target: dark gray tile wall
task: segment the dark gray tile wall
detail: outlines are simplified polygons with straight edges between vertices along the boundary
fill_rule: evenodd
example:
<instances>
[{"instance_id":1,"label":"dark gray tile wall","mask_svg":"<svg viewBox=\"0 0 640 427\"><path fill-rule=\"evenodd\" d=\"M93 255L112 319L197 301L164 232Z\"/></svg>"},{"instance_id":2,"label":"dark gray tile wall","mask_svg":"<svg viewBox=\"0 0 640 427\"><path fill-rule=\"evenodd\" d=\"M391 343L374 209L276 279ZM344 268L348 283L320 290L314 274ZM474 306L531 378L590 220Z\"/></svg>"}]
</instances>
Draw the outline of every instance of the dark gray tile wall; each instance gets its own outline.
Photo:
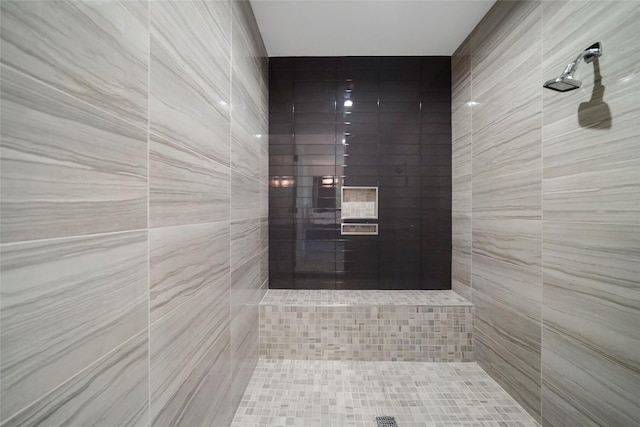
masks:
<instances>
[{"instance_id":1,"label":"dark gray tile wall","mask_svg":"<svg viewBox=\"0 0 640 427\"><path fill-rule=\"evenodd\" d=\"M356 57L324 58L271 58L270 63L269 215L270 261L270 288L415 289L451 289L451 85L449 57ZM379 186L379 234L375 236L341 236L340 231L340 188L344 186ZM333 179L336 185L322 186L321 177ZM353 106L344 105L348 99Z\"/></svg>"}]
</instances>

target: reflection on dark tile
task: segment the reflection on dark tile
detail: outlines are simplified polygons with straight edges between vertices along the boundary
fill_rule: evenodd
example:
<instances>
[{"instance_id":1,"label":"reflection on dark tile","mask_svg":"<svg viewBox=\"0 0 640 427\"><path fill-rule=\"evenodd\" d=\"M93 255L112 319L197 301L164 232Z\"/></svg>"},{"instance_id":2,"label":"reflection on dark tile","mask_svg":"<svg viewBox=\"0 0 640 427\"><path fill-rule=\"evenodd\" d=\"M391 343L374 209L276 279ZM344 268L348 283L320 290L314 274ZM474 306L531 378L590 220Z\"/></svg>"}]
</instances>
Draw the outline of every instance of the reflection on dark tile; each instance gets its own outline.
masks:
<instances>
[{"instance_id":1,"label":"reflection on dark tile","mask_svg":"<svg viewBox=\"0 0 640 427\"><path fill-rule=\"evenodd\" d=\"M450 57L367 57L323 58L271 58L270 63L270 145L269 238L270 287L302 289L441 289L450 287L451 217ZM342 185L359 186L379 186L379 234L371 236L340 235L340 191Z\"/></svg>"}]
</instances>

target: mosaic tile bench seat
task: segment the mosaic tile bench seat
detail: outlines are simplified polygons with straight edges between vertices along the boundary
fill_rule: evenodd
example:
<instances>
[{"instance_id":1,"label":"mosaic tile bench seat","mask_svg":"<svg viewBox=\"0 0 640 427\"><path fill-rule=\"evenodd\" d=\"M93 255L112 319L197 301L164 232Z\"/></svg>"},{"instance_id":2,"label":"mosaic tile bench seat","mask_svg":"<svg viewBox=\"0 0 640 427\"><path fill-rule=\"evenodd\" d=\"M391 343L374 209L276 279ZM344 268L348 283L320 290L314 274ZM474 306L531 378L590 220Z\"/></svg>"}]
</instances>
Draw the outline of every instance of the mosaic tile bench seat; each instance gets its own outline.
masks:
<instances>
[{"instance_id":1,"label":"mosaic tile bench seat","mask_svg":"<svg viewBox=\"0 0 640 427\"><path fill-rule=\"evenodd\" d=\"M383 290L278 290L270 289L260 304L260 357L268 359L392 361L433 362L474 362L473 325L473 308L470 302L451 291Z\"/></svg>"}]
</instances>

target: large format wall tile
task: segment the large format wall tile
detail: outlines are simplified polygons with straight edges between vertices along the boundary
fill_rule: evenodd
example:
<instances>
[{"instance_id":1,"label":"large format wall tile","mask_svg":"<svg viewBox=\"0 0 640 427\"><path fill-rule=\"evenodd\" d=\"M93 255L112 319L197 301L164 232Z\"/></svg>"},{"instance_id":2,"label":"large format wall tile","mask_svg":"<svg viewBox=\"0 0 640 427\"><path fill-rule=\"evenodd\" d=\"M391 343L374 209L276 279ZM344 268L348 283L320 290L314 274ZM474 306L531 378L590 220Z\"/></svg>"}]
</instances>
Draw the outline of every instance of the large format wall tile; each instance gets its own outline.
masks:
<instances>
[{"instance_id":1,"label":"large format wall tile","mask_svg":"<svg viewBox=\"0 0 640 427\"><path fill-rule=\"evenodd\" d=\"M146 1L2 1L0 15L2 84L0 248L2 252L0 303L0 425L228 425L257 360L258 304L268 285L268 59L249 1ZM235 266L233 312L230 286L232 258ZM232 367L232 324L236 348ZM232 239L231 212L235 219ZM232 100L232 75L236 89Z\"/></svg>"},{"instance_id":2,"label":"large format wall tile","mask_svg":"<svg viewBox=\"0 0 640 427\"><path fill-rule=\"evenodd\" d=\"M541 219L541 171L532 170L478 180L473 179L472 188L472 210L474 219L478 218L489 219Z\"/></svg>"},{"instance_id":3,"label":"large format wall tile","mask_svg":"<svg viewBox=\"0 0 640 427\"><path fill-rule=\"evenodd\" d=\"M531 1L527 0L516 2L501 2L491 9L474 30L471 36L472 72L472 91L474 96L491 90L500 91L505 82L500 77L509 75L515 65L520 64L531 55L532 50L540 52L539 46L532 45L540 43L541 17L542 9L539 1Z\"/></svg>"},{"instance_id":4,"label":"large format wall tile","mask_svg":"<svg viewBox=\"0 0 640 427\"><path fill-rule=\"evenodd\" d=\"M231 176L231 193L233 196L231 200L231 220L250 218L260 218L260 184L259 182L240 173L232 171Z\"/></svg>"},{"instance_id":5,"label":"large format wall tile","mask_svg":"<svg viewBox=\"0 0 640 427\"><path fill-rule=\"evenodd\" d=\"M151 132L178 145L226 165L229 165L230 133L229 126L228 93L219 93L209 94L209 89L199 79L191 77L186 65L171 56L161 43L152 38L151 47L151 95L149 116ZM189 4L192 2L182 2L178 4Z\"/></svg>"},{"instance_id":6,"label":"large format wall tile","mask_svg":"<svg viewBox=\"0 0 640 427\"><path fill-rule=\"evenodd\" d=\"M253 178L258 179L260 175L260 160L262 131L260 125L260 105L254 101L241 80L234 74L233 78L232 93L232 110L233 118L231 156L231 167L235 170Z\"/></svg>"},{"instance_id":7,"label":"large format wall tile","mask_svg":"<svg viewBox=\"0 0 640 427\"><path fill-rule=\"evenodd\" d=\"M624 225L554 222L545 220L544 233L544 321L543 378L546 388L544 405L553 408L546 417L553 423L561 423L562 416L582 411L585 423L632 425L640 422L638 386L640 382L640 289L640 227L636 225ZM569 393L574 389L589 390L586 394Z\"/></svg>"},{"instance_id":8,"label":"large format wall tile","mask_svg":"<svg viewBox=\"0 0 640 427\"><path fill-rule=\"evenodd\" d=\"M2 63L74 97L145 129L147 125L148 73L149 38L148 33L148 3L144 1L117 1L99 2L3 1L1 17L2 37Z\"/></svg>"},{"instance_id":9,"label":"large format wall tile","mask_svg":"<svg viewBox=\"0 0 640 427\"><path fill-rule=\"evenodd\" d=\"M267 56L263 45L259 42L261 38L257 24L252 14L250 2L246 0L232 1L233 18L232 29L233 50L232 54L233 68L233 78L243 83L248 95L256 104L260 105L262 101L267 101L262 99L262 91L264 79L266 72L263 68L263 59Z\"/></svg>"},{"instance_id":10,"label":"large format wall tile","mask_svg":"<svg viewBox=\"0 0 640 427\"><path fill-rule=\"evenodd\" d=\"M150 267L150 321L154 322L191 298L201 290L224 277L230 272L229 248L230 244L229 222L221 222L152 229L149 233Z\"/></svg>"},{"instance_id":11,"label":"large format wall tile","mask_svg":"<svg viewBox=\"0 0 640 427\"><path fill-rule=\"evenodd\" d=\"M474 336L476 347L478 363L521 404L533 415L540 417L541 385L540 363L541 359L541 332L540 323L521 315L515 308L495 300L476 288L475 258L474 260L474 287L473 291L474 305Z\"/></svg>"},{"instance_id":12,"label":"large format wall tile","mask_svg":"<svg viewBox=\"0 0 640 427\"><path fill-rule=\"evenodd\" d=\"M230 312L229 275L204 288L188 301L152 325L150 329L150 380L152 425L161 426L196 425L227 425L231 419L228 395L231 385L230 356L230 334L229 330Z\"/></svg>"},{"instance_id":13,"label":"large format wall tile","mask_svg":"<svg viewBox=\"0 0 640 427\"><path fill-rule=\"evenodd\" d=\"M147 331L145 330L78 374L44 397L3 424L4 427L15 426L33 426L48 425L52 426L91 425L108 427L117 426L145 426L149 425L148 388L149 383L148 372L148 346Z\"/></svg>"},{"instance_id":14,"label":"large format wall tile","mask_svg":"<svg viewBox=\"0 0 640 427\"><path fill-rule=\"evenodd\" d=\"M640 39L640 30L636 24L640 18L640 7L634 2L604 2L591 3L545 2L544 63L544 78L549 79L557 76L568 61L593 42L602 41L604 54L593 64L581 63L575 77L583 81L583 87L567 96L547 90L544 95L544 216L549 220L629 223L640 224L640 146L637 142L640 110L640 82L635 76L639 73L637 44ZM606 16L608 19L591 19L589 26L579 26L582 35L580 45L568 31L566 22L574 16L586 18Z\"/></svg>"},{"instance_id":15,"label":"large format wall tile","mask_svg":"<svg viewBox=\"0 0 640 427\"><path fill-rule=\"evenodd\" d=\"M147 232L143 231L88 237L83 237L6 245L2 247L2 278L1 320L2 416L8 418L101 357L140 331L147 327Z\"/></svg>"},{"instance_id":16,"label":"large format wall tile","mask_svg":"<svg viewBox=\"0 0 640 427\"><path fill-rule=\"evenodd\" d=\"M541 56L542 6L536 1L498 2L471 34L471 143L472 148L471 185L472 199L468 213L472 218L471 230L472 240L471 282L473 302L476 308L475 326L478 363L485 369L536 418L540 419L541 306L542 302L541 271L542 196L541 167L542 152L541 143L542 97L540 88ZM467 119L459 115L454 117L454 127L467 128ZM461 218L465 210L465 204L458 204L460 211L453 214ZM462 46L454 57L468 55L466 48ZM465 230L466 224L457 221L455 225Z\"/></svg>"},{"instance_id":17,"label":"large format wall tile","mask_svg":"<svg viewBox=\"0 0 640 427\"><path fill-rule=\"evenodd\" d=\"M542 104L539 82L541 70L540 58L541 52L541 8L534 1L512 8L504 19L509 19L507 24L512 30L506 35L484 38L472 34L473 92L473 178L493 177L532 169L539 170L541 162L540 127ZM499 60L508 49L509 53L509 60ZM506 7L493 9L495 11L504 11ZM491 12L486 19L492 20Z\"/></svg>"},{"instance_id":18,"label":"large format wall tile","mask_svg":"<svg viewBox=\"0 0 640 427\"><path fill-rule=\"evenodd\" d=\"M640 8L637 2L522 1L497 3L470 36L472 43L471 93L475 104L471 110L473 160L472 171L473 256L472 269L472 299L476 307L477 361L544 425L639 425L640 361L636 352L640 344L640 269L640 229L640 145L640 82L637 78L640 55L636 47L640 40ZM604 55L591 64L580 63L575 77L583 82L580 89L563 94L541 88L543 82L559 75L568 62L591 43L602 41ZM470 49L464 43L453 56L454 96L453 135L466 135L469 120L462 111L464 86L465 61ZM463 185L454 183L453 235L458 247L462 247L467 227ZM459 251L457 268L464 272L463 251ZM454 159L464 157L465 151L454 148Z\"/></svg>"},{"instance_id":19,"label":"large format wall tile","mask_svg":"<svg viewBox=\"0 0 640 427\"><path fill-rule=\"evenodd\" d=\"M150 211L150 227L156 227L228 220L229 216L230 195L229 190L229 168L155 135L150 134L150 173L149 207Z\"/></svg>"},{"instance_id":20,"label":"large format wall tile","mask_svg":"<svg viewBox=\"0 0 640 427\"><path fill-rule=\"evenodd\" d=\"M486 333L487 328L482 328L482 324L474 317L474 338L476 359L481 367L504 388L507 392L535 418L540 420L541 406L540 353L540 348L525 350L517 345L508 345L510 337L503 337L497 340L492 339L499 336L490 332ZM503 345L506 341L507 345Z\"/></svg>"},{"instance_id":21,"label":"large format wall tile","mask_svg":"<svg viewBox=\"0 0 640 427\"><path fill-rule=\"evenodd\" d=\"M248 261L253 258L261 252L261 220L257 218L231 222L231 268L234 269L244 264Z\"/></svg>"},{"instance_id":22,"label":"large format wall tile","mask_svg":"<svg viewBox=\"0 0 640 427\"><path fill-rule=\"evenodd\" d=\"M472 220L473 253L483 255L515 265L528 268L539 272L541 268L541 247L542 221L534 219L476 219Z\"/></svg>"},{"instance_id":23,"label":"large format wall tile","mask_svg":"<svg viewBox=\"0 0 640 427\"><path fill-rule=\"evenodd\" d=\"M258 305L262 297L261 286L261 272L260 253L234 270L231 275L231 321L230 325L231 339L231 365L233 377L233 381L231 393L232 407L236 407L240 401L245 388L250 378L259 356L259 339L258 330L255 326L259 321Z\"/></svg>"},{"instance_id":24,"label":"large format wall tile","mask_svg":"<svg viewBox=\"0 0 640 427\"><path fill-rule=\"evenodd\" d=\"M472 195L472 124L471 61L470 53L471 41L467 38L452 57L452 125L452 157L452 258L451 267L452 289L456 292L471 300L471 232L472 228L471 217Z\"/></svg>"},{"instance_id":25,"label":"large format wall tile","mask_svg":"<svg viewBox=\"0 0 640 427\"><path fill-rule=\"evenodd\" d=\"M9 242L146 228L147 220L146 182L147 162L147 132L99 109L6 67L2 67L2 157L1 164L2 190L1 219L3 243Z\"/></svg>"}]
</instances>

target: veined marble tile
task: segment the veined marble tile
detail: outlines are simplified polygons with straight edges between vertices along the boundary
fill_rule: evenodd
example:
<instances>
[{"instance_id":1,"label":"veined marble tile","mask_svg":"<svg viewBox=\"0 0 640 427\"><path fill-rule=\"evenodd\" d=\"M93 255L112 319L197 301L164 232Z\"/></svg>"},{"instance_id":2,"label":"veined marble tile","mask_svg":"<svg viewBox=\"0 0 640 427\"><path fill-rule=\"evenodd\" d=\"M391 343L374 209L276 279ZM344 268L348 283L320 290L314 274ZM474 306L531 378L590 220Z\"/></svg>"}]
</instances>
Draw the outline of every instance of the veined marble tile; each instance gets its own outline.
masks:
<instances>
[{"instance_id":1,"label":"veined marble tile","mask_svg":"<svg viewBox=\"0 0 640 427\"><path fill-rule=\"evenodd\" d=\"M451 268L452 286L453 291L470 300L472 299L471 276L471 261L472 259L470 249L469 251L459 250L454 247L452 251L452 264Z\"/></svg>"},{"instance_id":2,"label":"veined marble tile","mask_svg":"<svg viewBox=\"0 0 640 427\"><path fill-rule=\"evenodd\" d=\"M174 145L181 146L228 166L230 157L230 144L229 81L229 76L219 75L220 80L226 79L226 90L221 89L213 93L200 79L191 77L188 66L172 56L159 41L152 37L151 43L150 100L149 122L150 132L172 142ZM158 2L157 4L168 4L185 5L196 4L196 2Z\"/></svg>"},{"instance_id":3,"label":"veined marble tile","mask_svg":"<svg viewBox=\"0 0 640 427\"><path fill-rule=\"evenodd\" d=\"M269 181L263 181L259 183L259 194L260 200L259 213L260 217L268 217L269 213Z\"/></svg>"},{"instance_id":4,"label":"veined marble tile","mask_svg":"<svg viewBox=\"0 0 640 427\"><path fill-rule=\"evenodd\" d=\"M231 174L231 216L232 220L250 218L257 218L263 216L261 210L261 183L242 174L232 171Z\"/></svg>"},{"instance_id":5,"label":"veined marble tile","mask_svg":"<svg viewBox=\"0 0 640 427\"><path fill-rule=\"evenodd\" d=\"M452 112L452 179L471 174L472 160L471 129L471 125L464 122L470 119L471 115L470 111L471 107L466 105ZM468 129L463 128L468 127Z\"/></svg>"},{"instance_id":6,"label":"veined marble tile","mask_svg":"<svg viewBox=\"0 0 640 427\"><path fill-rule=\"evenodd\" d=\"M472 204L473 218L500 219L541 219L541 170L532 170L495 177L491 177L483 179L474 179L472 186Z\"/></svg>"},{"instance_id":7,"label":"veined marble tile","mask_svg":"<svg viewBox=\"0 0 640 427\"><path fill-rule=\"evenodd\" d=\"M498 30L485 34L482 26L471 36L473 41L473 118L473 178L494 177L525 170L540 168L541 146L541 131L540 127L542 104L540 84L541 64L541 8L537 2L519 2L514 4L501 4L490 11L484 21L491 21L497 18L501 23Z\"/></svg>"},{"instance_id":8,"label":"veined marble tile","mask_svg":"<svg viewBox=\"0 0 640 427\"><path fill-rule=\"evenodd\" d=\"M612 360L609 353L603 353L565 333L554 324L547 324L546 320L543 332L542 387L543 425L562 426L635 426L640 424L640 395L638 391L640 376L637 366L626 365L617 360Z\"/></svg>"},{"instance_id":9,"label":"veined marble tile","mask_svg":"<svg viewBox=\"0 0 640 427\"><path fill-rule=\"evenodd\" d=\"M634 225L571 223L544 221L544 320L545 334L543 356L545 370L544 377L549 389L547 397L561 396L559 402L551 403L550 417L557 417L576 408L585 409L584 419L606 424L615 421L613 425L633 425L640 421L640 396L637 392L640 384L640 281L640 226ZM575 390L590 390L586 394Z\"/></svg>"},{"instance_id":10,"label":"veined marble tile","mask_svg":"<svg viewBox=\"0 0 640 427\"><path fill-rule=\"evenodd\" d=\"M513 398L537 421L541 421L541 403L540 366L539 353L536 361L534 357L526 361L521 359L521 355L513 352L490 339L483 331L476 328L474 332L475 351L477 363Z\"/></svg>"},{"instance_id":11,"label":"veined marble tile","mask_svg":"<svg viewBox=\"0 0 640 427\"><path fill-rule=\"evenodd\" d=\"M149 156L150 172L150 227L157 227L229 220L230 191L229 186L230 175L229 168L210 159L199 155L154 134L150 134L150 152Z\"/></svg>"},{"instance_id":12,"label":"veined marble tile","mask_svg":"<svg viewBox=\"0 0 640 427\"><path fill-rule=\"evenodd\" d=\"M472 176L469 174L452 178L452 214L461 216L470 215L472 206Z\"/></svg>"},{"instance_id":13,"label":"veined marble tile","mask_svg":"<svg viewBox=\"0 0 640 427\"><path fill-rule=\"evenodd\" d=\"M231 319L230 323L231 339L231 360L233 381L231 393L232 407L237 407L259 357L259 316L258 305L261 299L261 255L258 254L233 271L231 275Z\"/></svg>"},{"instance_id":14,"label":"veined marble tile","mask_svg":"<svg viewBox=\"0 0 640 427\"><path fill-rule=\"evenodd\" d=\"M251 219L235 221L231 222L231 268L234 269L247 262L261 252L261 244L260 240L261 234L260 218L253 218Z\"/></svg>"},{"instance_id":15,"label":"veined marble tile","mask_svg":"<svg viewBox=\"0 0 640 427\"><path fill-rule=\"evenodd\" d=\"M452 55L451 61L452 99L461 101L457 103L459 105L464 102L471 101L466 95L470 96L471 60L470 54L471 46L471 38L467 37L460 45ZM456 104L456 102L451 103Z\"/></svg>"},{"instance_id":16,"label":"veined marble tile","mask_svg":"<svg viewBox=\"0 0 640 427\"><path fill-rule=\"evenodd\" d=\"M501 74L495 77L513 82L485 95L474 96L474 101L478 103L473 109L473 172L474 178L494 177L532 169L539 170L541 166L541 128L542 100L539 85L540 70L538 53L507 74Z\"/></svg>"},{"instance_id":17,"label":"veined marble tile","mask_svg":"<svg viewBox=\"0 0 640 427\"><path fill-rule=\"evenodd\" d=\"M260 220L260 232L261 250L265 250L268 249L269 243L269 221L268 217L261 217Z\"/></svg>"},{"instance_id":18,"label":"veined marble tile","mask_svg":"<svg viewBox=\"0 0 640 427\"><path fill-rule=\"evenodd\" d=\"M44 397L3 424L4 427L15 426L36 426L49 425L53 426L88 425L119 426L145 426L149 425L148 374L148 334L146 330L137 335L78 374Z\"/></svg>"},{"instance_id":19,"label":"veined marble tile","mask_svg":"<svg viewBox=\"0 0 640 427\"><path fill-rule=\"evenodd\" d=\"M269 182L269 154L267 150L260 150L260 167L259 178L261 182ZM266 137L263 135L268 135L268 129L265 134L263 132L261 139Z\"/></svg>"},{"instance_id":20,"label":"veined marble tile","mask_svg":"<svg viewBox=\"0 0 640 427\"><path fill-rule=\"evenodd\" d=\"M473 97L479 95L493 86L499 87L500 75L513 68L513 64L518 64L530 56L531 43L539 40L541 28L542 8L539 1L519 1L517 2L503 2L491 9L478 25L471 36L471 46L473 85Z\"/></svg>"},{"instance_id":21,"label":"veined marble tile","mask_svg":"<svg viewBox=\"0 0 640 427\"><path fill-rule=\"evenodd\" d=\"M2 158L1 162L2 192L2 242L9 242L146 228L147 220L147 141L146 131L105 112L6 67L2 67Z\"/></svg>"},{"instance_id":22,"label":"veined marble tile","mask_svg":"<svg viewBox=\"0 0 640 427\"><path fill-rule=\"evenodd\" d=\"M261 291L261 296L260 298L264 297L264 294L268 288L269 270L269 249L267 248L261 251L260 259L261 265L261 272L260 279L262 288ZM265 286L266 283L266 288Z\"/></svg>"},{"instance_id":23,"label":"veined marble tile","mask_svg":"<svg viewBox=\"0 0 640 427\"><path fill-rule=\"evenodd\" d=\"M452 247L457 250L464 251L470 254L472 246L472 224L471 215L452 215Z\"/></svg>"},{"instance_id":24,"label":"veined marble tile","mask_svg":"<svg viewBox=\"0 0 640 427\"><path fill-rule=\"evenodd\" d=\"M540 269L535 270L515 265L496 259L473 253L473 278L474 290L482 293L491 298L493 303L509 308L512 312L529 320L534 323L539 325L541 321L542 287L542 274Z\"/></svg>"},{"instance_id":25,"label":"veined marble tile","mask_svg":"<svg viewBox=\"0 0 640 427\"><path fill-rule=\"evenodd\" d=\"M640 18L640 9L636 2L603 1L594 3L574 2L544 2L545 23L543 60L545 80L558 75L569 60L587 46L577 43L573 37L575 25L587 21L591 25L580 25L581 43L603 42L603 55L596 61L601 81L596 85L596 62L590 64L582 63L575 76L583 82L582 87L568 96L550 91L544 92L544 199L545 219L596 222L640 223L640 147L637 143L640 133L638 122L640 114L640 54L637 50L640 30L636 24Z\"/></svg>"},{"instance_id":26,"label":"veined marble tile","mask_svg":"<svg viewBox=\"0 0 640 427\"><path fill-rule=\"evenodd\" d=\"M143 1L117 1L99 2L3 1L1 17L2 37L2 63L74 97L142 128L147 127L148 71L149 38L148 33L148 3Z\"/></svg>"},{"instance_id":27,"label":"veined marble tile","mask_svg":"<svg viewBox=\"0 0 640 427\"><path fill-rule=\"evenodd\" d=\"M228 425L232 417L229 404L229 392L231 388L230 353L230 336L229 321L230 317L229 276L203 289L188 301L152 325L150 331L150 358L151 424L157 426L187 426Z\"/></svg>"},{"instance_id":28,"label":"veined marble tile","mask_svg":"<svg viewBox=\"0 0 640 427\"><path fill-rule=\"evenodd\" d=\"M249 95L246 91L243 83L237 79L235 74L233 79L232 100L232 115L233 119L232 128L231 167L235 170L253 178L258 179L260 175L260 160L262 131L260 127L260 107Z\"/></svg>"},{"instance_id":29,"label":"veined marble tile","mask_svg":"<svg viewBox=\"0 0 640 427\"><path fill-rule=\"evenodd\" d=\"M3 245L1 265L2 292L1 305L1 391L3 419L7 419L117 347L147 326L147 232L143 231Z\"/></svg>"},{"instance_id":30,"label":"veined marble tile","mask_svg":"<svg viewBox=\"0 0 640 427\"><path fill-rule=\"evenodd\" d=\"M637 76L639 69L638 64L637 41L640 36L640 30L635 24L640 17L637 2L631 1L604 0L593 3L564 1L542 2L544 18L543 39L543 51L544 81L558 76L570 60L593 42L599 41L603 43L604 53L598 60L602 77L602 84L607 87L604 101L616 103L620 100L612 96L610 90L617 91L631 84L636 84L637 80L623 78ZM587 101L592 92L594 80L594 64L581 63L575 76L584 83L581 88L572 92L572 97L562 97L559 92L557 97L549 97L546 101L555 98L548 106L554 108L569 105L574 107L560 116L575 115L577 111L577 102ZM579 29L581 34L580 40L576 40L574 31ZM553 117L545 115L545 126L547 118L554 122ZM555 93L546 90L545 95ZM582 25L586 21L590 25Z\"/></svg>"},{"instance_id":31,"label":"veined marble tile","mask_svg":"<svg viewBox=\"0 0 640 427\"><path fill-rule=\"evenodd\" d=\"M230 272L230 236L229 225L227 221L220 222L152 229L149 233L150 259L150 297L151 323L156 321L191 298L204 288L220 280Z\"/></svg>"},{"instance_id":32,"label":"veined marble tile","mask_svg":"<svg viewBox=\"0 0 640 427\"><path fill-rule=\"evenodd\" d=\"M542 242L542 221L535 219L473 219L472 227L473 253L483 255L512 264L541 272Z\"/></svg>"},{"instance_id":33,"label":"veined marble tile","mask_svg":"<svg viewBox=\"0 0 640 427\"><path fill-rule=\"evenodd\" d=\"M249 1L232 1L233 17L233 23L232 28L233 50L234 78L238 78L245 83L247 91L256 104L260 104L262 99L262 87L264 47L259 29L253 15Z\"/></svg>"},{"instance_id":34,"label":"veined marble tile","mask_svg":"<svg viewBox=\"0 0 640 427\"><path fill-rule=\"evenodd\" d=\"M217 0L213 1L191 1L187 2L173 1L151 2L151 35L163 49L184 67L185 72L189 74L190 79L198 81L200 86L211 96L218 101L224 101L229 105L230 97L231 25L231 2L227 0Z\"/></svg>"},{"instance_id":35,"label":"veined marble tile","mask_svg":"<svg viewBox=\"0 0 640 427\"><path fill-rule=\"evenodd\" d=\"M231 50L231 6L229 1L165 1L151 3L151 112L150 130L226 165L230 164L230 133L231 77L230 72Z\"/></svg>"},{"instance_id":36,"label":"veined marble tile","mask_svg":"<svg viewBox=\"0 0 640 427\"><path fill-rule=\"evenodd\" d=\"M540 274L474 254L473 259L473 273L474 333L476 348L476 359L481 366L536 418L540 418L541 380L540 374L541 346L541 334L540 311L541 291Z\"/></svg>"}]
</instances>

